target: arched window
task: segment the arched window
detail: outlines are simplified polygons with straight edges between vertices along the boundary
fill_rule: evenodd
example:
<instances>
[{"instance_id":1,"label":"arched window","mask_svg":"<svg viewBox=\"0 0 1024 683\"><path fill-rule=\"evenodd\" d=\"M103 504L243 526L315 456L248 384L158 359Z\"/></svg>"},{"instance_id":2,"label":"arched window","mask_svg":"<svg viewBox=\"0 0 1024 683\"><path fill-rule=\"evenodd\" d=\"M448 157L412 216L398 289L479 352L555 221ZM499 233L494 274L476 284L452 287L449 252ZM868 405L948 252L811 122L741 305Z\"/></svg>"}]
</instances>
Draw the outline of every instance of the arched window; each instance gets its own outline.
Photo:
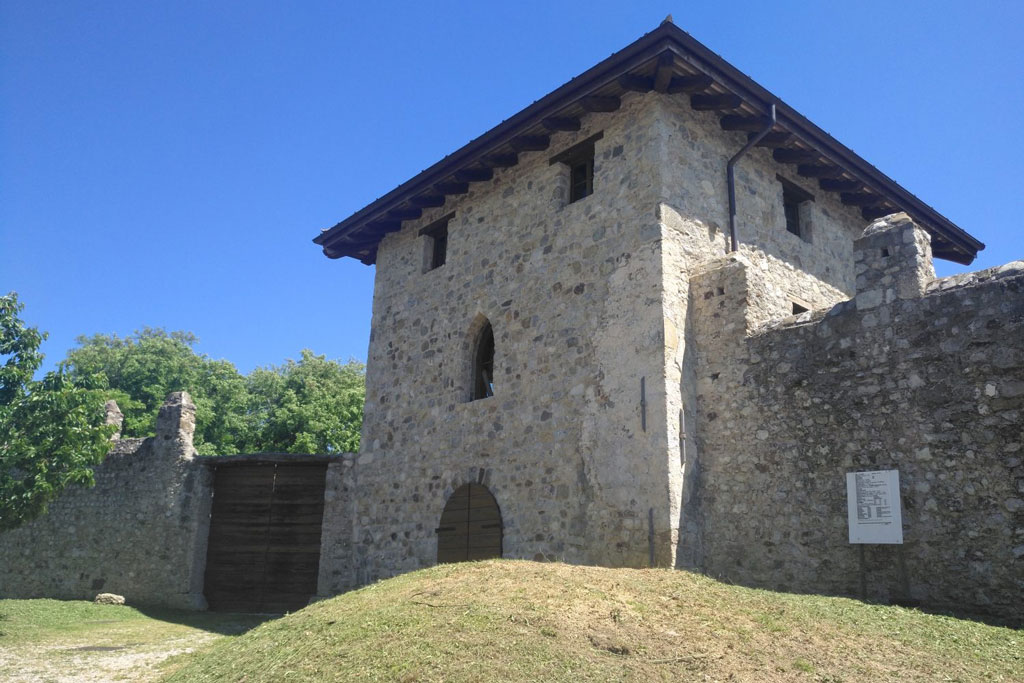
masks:
<instances>
[{"instance_id":1,"label":"arched window","mask_svg":"<svg viewBox=\"0 0 1024 683\"><path fill-rule=\"evenodd\" d=\"M478 336L474 358L473 371L473 390L471 400L486 398L494 395L494 356L495 350L493 330L491 324L487 322Z\"/></svg>"},{"instance_id":2,"label":"arched window","mask_svg":"<svg viewBox=\"0 0 1024 683\"><path fill-rule=\"evenodd\" d=\"M437 563L447 563L498 558L502 556L503 527L500 509L494 497L486 487L480 484L465 484L454 491L444 507L436 533L438 542Z\"/></svg>"}]
</instances>

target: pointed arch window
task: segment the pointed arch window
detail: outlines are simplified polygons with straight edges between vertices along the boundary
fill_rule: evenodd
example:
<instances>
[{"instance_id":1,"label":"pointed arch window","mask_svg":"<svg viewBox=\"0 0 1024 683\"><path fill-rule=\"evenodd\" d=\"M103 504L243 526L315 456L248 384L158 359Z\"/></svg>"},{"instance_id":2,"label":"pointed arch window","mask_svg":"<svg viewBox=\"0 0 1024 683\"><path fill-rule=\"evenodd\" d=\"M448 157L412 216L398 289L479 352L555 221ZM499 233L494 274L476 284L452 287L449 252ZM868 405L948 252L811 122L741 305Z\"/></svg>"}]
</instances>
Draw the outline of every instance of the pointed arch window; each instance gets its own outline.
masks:
<instances>
[{"instance_id":1,"label":"pointed arch window","mask_svg":"<svg viewBox=\"0 0 1024 683\"><path fill-rule=\"evenodd\" d=\"M494 354L495 350L493 330L491 324L487 322L478 336L474 358L473 371L473 387L472 400L483 399L494 395L493 379L494 375Z\"/></svg>"}]
</instances>

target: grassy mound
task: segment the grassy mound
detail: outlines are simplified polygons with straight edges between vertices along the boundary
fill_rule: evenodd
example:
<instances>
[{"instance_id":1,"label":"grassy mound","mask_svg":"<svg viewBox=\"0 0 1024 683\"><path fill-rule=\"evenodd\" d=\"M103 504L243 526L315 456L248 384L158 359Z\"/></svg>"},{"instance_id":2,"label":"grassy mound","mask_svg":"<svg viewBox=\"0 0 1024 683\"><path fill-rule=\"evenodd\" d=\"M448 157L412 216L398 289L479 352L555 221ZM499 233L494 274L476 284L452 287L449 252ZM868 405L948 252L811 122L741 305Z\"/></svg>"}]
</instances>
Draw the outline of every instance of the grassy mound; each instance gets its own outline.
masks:
<instances>
[{"instance_id":1,"label":"grassy mound","mask_svg":"<svg viewBox=\"0 0 1024 683\"><path fill-rule=\"evenodd\" d=\"M688 572L660 570L618 570L516 561L490 561L437 567L401 576L319 603L179 660L171 681L344 681L355 680L422 681L795 680L824 681L897 680L1024 680L1024 639L1020 631L893 607L867 605L848 599L791 595L731 586Z\"/></svg>"}]
</instances>

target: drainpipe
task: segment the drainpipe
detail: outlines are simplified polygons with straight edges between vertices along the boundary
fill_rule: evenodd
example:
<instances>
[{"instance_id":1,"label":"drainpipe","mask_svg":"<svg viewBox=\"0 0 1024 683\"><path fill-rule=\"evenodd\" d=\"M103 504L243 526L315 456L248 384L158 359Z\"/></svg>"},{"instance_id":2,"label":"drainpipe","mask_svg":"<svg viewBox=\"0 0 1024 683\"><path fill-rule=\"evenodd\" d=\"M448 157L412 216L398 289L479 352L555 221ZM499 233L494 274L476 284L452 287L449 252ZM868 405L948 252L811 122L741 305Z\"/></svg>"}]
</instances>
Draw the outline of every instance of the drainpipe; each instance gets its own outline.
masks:
<instances>
[{"instance_id":1,"label":"drainpipe","mask_svg":"<svg viewBox=\"0 0 1024 683\"><path fill-rule=\"evenodd\" d=\"M731 158L727 164L727 173L729 208L730 247L727 252L735 252L737 248L736 227L735 223L736 211L735 185L734 170L735 163L762 139L769 132L776 122L776 110L774 102L770 107L769 121L764 128Z\"/></svg>"}]
</instances>

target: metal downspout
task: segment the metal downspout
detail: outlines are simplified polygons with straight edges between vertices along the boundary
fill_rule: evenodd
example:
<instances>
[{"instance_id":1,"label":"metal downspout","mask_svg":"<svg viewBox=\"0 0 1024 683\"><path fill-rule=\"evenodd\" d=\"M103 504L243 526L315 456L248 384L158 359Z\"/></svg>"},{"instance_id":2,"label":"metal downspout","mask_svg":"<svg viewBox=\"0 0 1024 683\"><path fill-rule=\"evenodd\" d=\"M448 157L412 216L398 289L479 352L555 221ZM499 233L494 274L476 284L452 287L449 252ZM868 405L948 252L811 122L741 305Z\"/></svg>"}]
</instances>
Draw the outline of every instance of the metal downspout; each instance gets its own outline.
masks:
<instances>
[{"instance_id":1,"label":"metal downspout","mask_svg":"<svg viewBox=\"0 0 1024 683\"><path fill-rule=\"evenodd\" d=\"M776 124L776 108L774 102L770 107L769 116L770 120L765 127L730 159L727 164L727 173L729 208L730 247L727 252L735 252L737 248L736 225L735 226L736 208L734 168L736 162L761 140L771 129Z\"/></svg>"}]
</instances>

